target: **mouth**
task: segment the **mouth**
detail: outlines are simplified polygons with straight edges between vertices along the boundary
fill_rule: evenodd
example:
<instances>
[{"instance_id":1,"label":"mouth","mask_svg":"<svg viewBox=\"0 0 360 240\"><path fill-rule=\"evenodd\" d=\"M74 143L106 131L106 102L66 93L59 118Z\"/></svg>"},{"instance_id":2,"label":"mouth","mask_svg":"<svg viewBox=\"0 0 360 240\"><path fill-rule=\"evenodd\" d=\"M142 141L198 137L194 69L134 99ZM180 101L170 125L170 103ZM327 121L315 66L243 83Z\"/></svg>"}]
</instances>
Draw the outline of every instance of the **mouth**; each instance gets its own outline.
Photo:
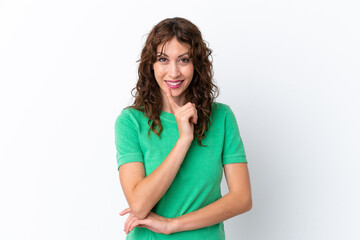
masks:
<instances>
[{"instance_id":1,"label":"mouth","mask_svg":"<svg viewBox=\"0 0 360 240\"><path fill-rule=\"evenodd\" d=\"M184 81L184 80L173 81L165 80L165 81L168 86L169 87L173 89L179 88L182 84Z\"/></svg>"}]
</instances>

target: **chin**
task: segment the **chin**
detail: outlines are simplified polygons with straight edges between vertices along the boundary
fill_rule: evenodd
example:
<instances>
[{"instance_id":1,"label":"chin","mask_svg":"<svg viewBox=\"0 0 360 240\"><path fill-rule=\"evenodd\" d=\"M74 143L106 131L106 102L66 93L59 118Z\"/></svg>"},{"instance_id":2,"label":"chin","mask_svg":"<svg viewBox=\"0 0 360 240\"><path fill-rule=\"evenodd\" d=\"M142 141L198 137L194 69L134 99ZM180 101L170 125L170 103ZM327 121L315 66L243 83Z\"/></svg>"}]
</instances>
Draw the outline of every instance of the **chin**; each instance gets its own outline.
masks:
<instances>
[{"instance_id":1,"label":"chin","mask_svg":"<svg viewBox=\"0 0 360 240\"><path fill-rule=\"evenodd\" d=\"M171 89L172 95L174 96L178 96L182 94L184 94L185 90L181 89L182 90L176 89Z\"/></svg>"}]
</instances>

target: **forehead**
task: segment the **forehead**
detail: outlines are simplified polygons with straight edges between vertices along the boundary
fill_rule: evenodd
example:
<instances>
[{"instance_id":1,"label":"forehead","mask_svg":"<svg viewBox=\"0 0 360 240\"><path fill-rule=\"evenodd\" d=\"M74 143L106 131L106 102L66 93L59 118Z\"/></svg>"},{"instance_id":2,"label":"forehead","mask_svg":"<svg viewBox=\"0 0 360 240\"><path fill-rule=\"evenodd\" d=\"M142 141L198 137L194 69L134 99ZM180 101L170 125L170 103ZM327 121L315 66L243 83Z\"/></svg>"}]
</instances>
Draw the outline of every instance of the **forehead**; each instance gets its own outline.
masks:
<instances>
[{"instance_id":1,"label":"forehead","mask_svg":"<svg viewBox=\"0 0 360 240\"><path fill-rule=\"evenodd\" d=\"M164 53L168 55L171 54L176 54L181 53L181 54L185 53L189 51L190 47L189 45L178 41L174 36L173 38L164 43L159 44L157 48L157 53Z\"/></svg>"}]
</instances>

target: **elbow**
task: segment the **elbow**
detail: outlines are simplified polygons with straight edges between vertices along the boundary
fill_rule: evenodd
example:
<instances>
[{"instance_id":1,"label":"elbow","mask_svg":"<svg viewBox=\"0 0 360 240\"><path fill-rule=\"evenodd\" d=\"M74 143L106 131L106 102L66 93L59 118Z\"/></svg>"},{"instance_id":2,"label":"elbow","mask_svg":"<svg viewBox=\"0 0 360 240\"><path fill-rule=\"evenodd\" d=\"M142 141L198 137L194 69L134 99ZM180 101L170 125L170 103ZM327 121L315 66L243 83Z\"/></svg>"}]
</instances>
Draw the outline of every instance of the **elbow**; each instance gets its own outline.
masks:
<instances>
[{"instance_id":1,"label":"elbow","mask_svg":"<svg viewBox=\"0 0 360 240\"><path fill-rule=\"evenodd\" d=\"M139 211L135 212L133 212L135 217L140 220L142 220L146 218L148 216L149 212Z\"/></svg>"},{"instance_id":2,"label":"elbow","mask_svg":"<svg viewBox=\"0 0 360 240\"><path fill-rule=\"evenodd\" d=\"M148 197L146 196L141 195L134 191L131 196L128 200L128 203L132 212L132 213L137 219L141 220L146 218L150 212L153 207L149 204Z\"/></svg>"},{"instance_id":3,"label":"elbow","mask_svg":"<svg viewBox=\"0 0 360 240\"><path fill-rule=\"evenodd\" d=\"M245 208L246 212L251 210L253 205L252 203L252 199L250 195L249 197L245 202Z\"/></svg>"},{"instance_id":4,"label":"elbow","mask_svg":"<svg viewBox=\"0 0 360 240\"><path fill-rule=\"evenodd\" d=\"M136 218L140 220L144 219L148 216L149 212L149 211L142 206L137 204L133 204L131 208L132 212Z\"/></svg>"},{"instance_id":5,"label":"elbow","mask_svg":"<svg viewBox=\"0 0 360 240\"><path fill-rule=\"evenodd\" d=\"M247 211L250 211L252 209L252 205L253 207L251 196L249 202L248 200L246 207L247 205Z\"/></svg>"},{"instance_id":6,"label":"elbow","mask_svg":"<svg viewBox=\"0 0 360 240\"><path fill-rule=\"evenodd\" d=\"M243 197L239 202L238 200L237 209L237 213L240 214L247 212L251 210L253 205L252 203L252 199L251 196L247 196L249 197Z\"/></svg>"}]
</instances>

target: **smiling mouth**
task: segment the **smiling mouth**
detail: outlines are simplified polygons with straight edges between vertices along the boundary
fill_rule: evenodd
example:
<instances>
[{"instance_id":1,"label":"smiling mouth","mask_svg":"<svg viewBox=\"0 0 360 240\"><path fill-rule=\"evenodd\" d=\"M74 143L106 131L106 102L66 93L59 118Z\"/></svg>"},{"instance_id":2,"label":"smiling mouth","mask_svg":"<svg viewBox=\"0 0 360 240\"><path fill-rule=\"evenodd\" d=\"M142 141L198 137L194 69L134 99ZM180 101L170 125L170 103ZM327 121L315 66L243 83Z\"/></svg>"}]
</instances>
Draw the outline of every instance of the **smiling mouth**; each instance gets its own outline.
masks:
<instances>
[{"instance_id":1,"label":"smiling mouth","mask_svg":"<svg viewBox=\"0 0 360 240\"><path fill-rule=\"evenodd\" d=\"M166 80L164 81L170 84L175 86L184 81L185 80L180 80L174 81Z\"/></svg>"},{"instance_id":2,"label":"smiling mouth","mask_svg":"<svg viewBox=\"0 0 360 240\"><path fill-rule=\"evenodd\" d=\"M180 86L184 81L185 80L173 81L169 81L165 80L166 84L171 88L176 88Z\"/></svg>"}]
</instances>

